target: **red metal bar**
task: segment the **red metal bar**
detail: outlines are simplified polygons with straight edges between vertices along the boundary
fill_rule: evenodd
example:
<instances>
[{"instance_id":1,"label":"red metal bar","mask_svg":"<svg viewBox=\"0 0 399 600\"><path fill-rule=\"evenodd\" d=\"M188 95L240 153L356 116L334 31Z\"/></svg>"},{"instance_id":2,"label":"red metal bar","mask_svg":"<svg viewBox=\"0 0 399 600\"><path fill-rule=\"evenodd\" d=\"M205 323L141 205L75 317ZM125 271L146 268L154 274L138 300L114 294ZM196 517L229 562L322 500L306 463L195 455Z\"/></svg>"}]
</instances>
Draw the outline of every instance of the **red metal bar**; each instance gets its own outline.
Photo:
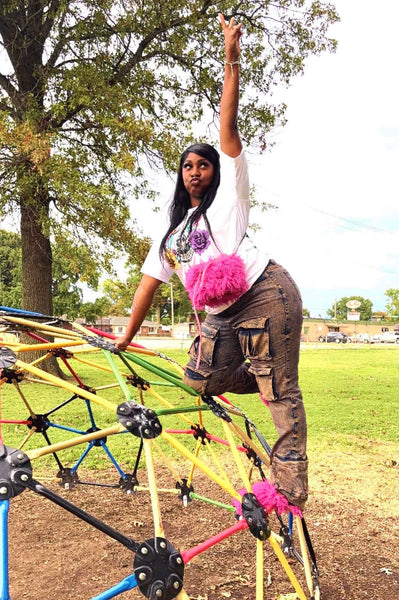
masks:
<instances>
[{"instance_id":1,"label":"red metal bar","mask_svg":"<svg viewBox=\"0 0 399 600\"><path fill-rule=\"evenodd\" d=\"M248 525L245 519L241 519L232 526L189 550L183 551L181 555L185 564L189 563L194 557L215 545L221 541L234 534L241 530L246 529Z\"/></svg>"}]
</instances>

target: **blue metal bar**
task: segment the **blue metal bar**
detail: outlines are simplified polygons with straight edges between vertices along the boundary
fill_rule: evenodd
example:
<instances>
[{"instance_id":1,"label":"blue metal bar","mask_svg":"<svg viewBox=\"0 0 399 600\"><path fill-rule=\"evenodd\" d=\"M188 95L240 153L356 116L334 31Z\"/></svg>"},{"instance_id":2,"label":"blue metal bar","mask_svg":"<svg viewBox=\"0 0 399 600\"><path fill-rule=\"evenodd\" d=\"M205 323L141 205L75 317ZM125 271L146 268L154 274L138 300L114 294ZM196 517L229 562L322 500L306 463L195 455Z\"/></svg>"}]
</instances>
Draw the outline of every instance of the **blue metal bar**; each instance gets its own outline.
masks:
<instances>
[{"instance_id":1,"label":"blue metal bar","mask_svg":"<svg viewBox=\"0 0 399 600\"><path fill-rule=\"evenodd\" d=\"M122 478L126 479L126 475L122 469L119 465L114 457L103 440L100 440L100 443L103 449L106 453L113 464Z\"/></svg>"},{"instance_id":2,"label":"blue metal bar","mask_svg":"<svg viewBox=\"0 0 399 600\"><path fill-rule=\"evenodd\" d=\"M71 473L72 473L76 472L78 468L83 461L86 456L88 455L89 451L93 448L94 444L94 442L90 442L89 441L88 446L82 454L75 465L71 469Z\"/></svg>"},{"instance_id":3,"label":"blue metal bar","mask_svg":"<svg viewBox=\"0 0 399 600\"><path fill-rule=\"evenodd\" d=\"M117 584L108 590L92 598L91 600L107 600L111 599L120 594L137 587L137 583L136 578L134 574L127 577Z\"/></svg>"},{"instance_id":4,"label":"blue metal bar","mask_svg":"<svg viewBox=\"0 0 399 600\"><path fill-rule=\"evenodd\" d=\"M89 400L85 399L86 406L88 411L91 424L91 425L94 431L96 429L96 425L92 409L91 404Z\"/></svg>"},{"instance_id":5,"label":"blue metal bar","mask_svg":"<svg viewBox=\"0 0 399 600\"><path fill-rule=\"evenodd\" d=\"M0 566L0 600L10 600L9 589L8 566L8 522L9 500L8 499L0 501Z\"/></svg>"}]
</instances>

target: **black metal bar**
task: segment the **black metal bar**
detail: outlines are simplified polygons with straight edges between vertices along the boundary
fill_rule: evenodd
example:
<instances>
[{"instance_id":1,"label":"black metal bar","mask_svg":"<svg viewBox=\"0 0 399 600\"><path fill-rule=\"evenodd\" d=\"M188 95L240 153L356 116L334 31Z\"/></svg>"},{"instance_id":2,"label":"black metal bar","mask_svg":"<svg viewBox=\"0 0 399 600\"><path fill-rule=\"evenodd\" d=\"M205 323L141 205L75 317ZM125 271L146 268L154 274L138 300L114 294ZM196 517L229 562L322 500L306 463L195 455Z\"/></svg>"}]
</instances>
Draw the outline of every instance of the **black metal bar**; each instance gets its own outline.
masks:
<instances>
[{"instance_id":1,"label":"black metal bar","mask_svg":"<svg viewBox=\"0 0 399 600\"><path fill-rule=\"evenodd\" d=\"M32 479L25 484L27 488L50 500L56 504L107 535L120 543L131 551L135 552L139 549L140 544L99 520L97 518L76 506L41 484L37 481Z\"/></svg>"}]
</instances>

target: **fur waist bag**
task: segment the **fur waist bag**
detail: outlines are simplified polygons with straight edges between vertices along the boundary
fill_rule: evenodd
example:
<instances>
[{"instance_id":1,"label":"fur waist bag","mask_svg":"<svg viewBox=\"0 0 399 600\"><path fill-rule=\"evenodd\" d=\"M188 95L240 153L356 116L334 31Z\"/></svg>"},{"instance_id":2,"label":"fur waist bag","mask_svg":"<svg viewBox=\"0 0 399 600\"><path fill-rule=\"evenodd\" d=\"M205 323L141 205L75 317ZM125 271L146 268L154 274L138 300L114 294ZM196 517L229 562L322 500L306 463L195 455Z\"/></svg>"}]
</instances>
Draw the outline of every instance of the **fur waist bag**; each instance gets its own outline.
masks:
<instances>
[{"instance_id":1,"label":"fur waist bag","mask_svg":"<svg viewBox=\"0 0 399 600\"><path fill-rule=\"evenodd\" d=\"M206 262L190 267L187 273L186 282L186 289L193 307L198 310L204 310L206 305L212 308L235 302L244 293L248 290L244 262L238 255L234 254L230 255L222 254L217 257Z\"/></svg>"}]
</instances>

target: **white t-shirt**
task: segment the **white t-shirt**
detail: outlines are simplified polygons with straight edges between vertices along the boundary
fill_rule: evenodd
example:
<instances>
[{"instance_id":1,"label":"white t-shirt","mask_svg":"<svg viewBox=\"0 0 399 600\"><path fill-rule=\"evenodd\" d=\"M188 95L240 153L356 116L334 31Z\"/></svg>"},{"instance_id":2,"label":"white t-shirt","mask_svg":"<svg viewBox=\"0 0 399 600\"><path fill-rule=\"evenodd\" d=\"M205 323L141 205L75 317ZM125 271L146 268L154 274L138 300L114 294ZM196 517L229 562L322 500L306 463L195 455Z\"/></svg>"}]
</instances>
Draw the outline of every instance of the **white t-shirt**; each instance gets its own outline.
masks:
<instances>
[{"instance_id":1,"label":"white t-shirt","mask_svg":"<svg viewBox=\"0 0 399 600\"><path fill-rule=\"evenodd\" d=\"M243 150L238 157L233 158L221 153L221 183L214 201L207 211L207 216L212 232L211 237L202 216L193 228L190 235L185 230L188 218L196 208L190 208L182 223L172 232L167 241L166 248L176 257L176 268L172 267L165 259L161 260L159 254L159 247L164 233L154 240L152 246L142 267L141 272L161 281L167 283L174 272L178 275L184 286L188 269L192 266L216 257L222 253L227 254L235 253L242 258L245 266L248 288L253 284L266 267L269 259L265 254L260 254L253 242L246 234L250 206L249 191L248 168L246 157ZM216 314L226 309L231 303L216 308L206 307L207 312ZM168 220L166 216L164 223Z\"/></svg>"}]
</instances>

